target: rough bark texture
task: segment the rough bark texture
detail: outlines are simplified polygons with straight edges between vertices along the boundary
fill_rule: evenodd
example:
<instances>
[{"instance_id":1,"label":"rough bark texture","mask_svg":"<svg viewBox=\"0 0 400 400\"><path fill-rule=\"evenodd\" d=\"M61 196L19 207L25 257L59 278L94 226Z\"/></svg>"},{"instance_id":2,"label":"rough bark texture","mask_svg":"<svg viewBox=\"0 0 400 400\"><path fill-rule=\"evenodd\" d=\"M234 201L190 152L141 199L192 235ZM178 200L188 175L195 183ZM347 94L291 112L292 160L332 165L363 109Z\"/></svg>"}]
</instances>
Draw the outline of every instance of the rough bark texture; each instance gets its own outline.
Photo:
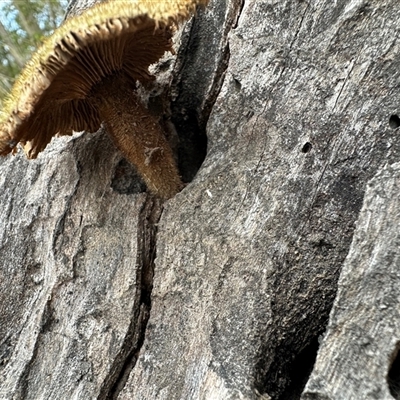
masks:
<instances>
[{"instance_id":1,"label":"rough bark texture","mask_svg":"<svg viewBox=\"0 0 400 400\"><path fill-rule=\"evenodd\" d=\"M318 353L318 358L302 399L337 399L341 398L356 399L389 399L393 396L399 397L400 370L398 366L391 370L388 386L388 372L397 354L400 340L400 299L399 295L400 281L400 237L398 217L400 216L400 163L387 166L374 177L367 189L351 247L340 276L337 295L324 339Z\"/></svg>"},{"instance_id":2,"label":"rough bark texture","mask_svg":"<svg viewBox=\"0 0 400 400\"><path fill-rule=\"evenodd\" d=\"M395 360L390 375L390 388L386 378L397 351L399 339L398 291L399 285L399 168L400 84L400 5L398 0L279 1L255 0L216 0L184 28L175 66L167 59L168 79L172 79L170 117L180 138L180 164L182 176L189 182L199 168L207 147L207 155L192 183L165 205L142 192L142 184L103 132L55 140L36 161L27 161L20 155L0 161L0 399L112 399L300 399L309 399L388 399L395 395L400 371ZM90 1L77 0L70 4L71 13L85 7Z\"/></svg>"}]
</instances>

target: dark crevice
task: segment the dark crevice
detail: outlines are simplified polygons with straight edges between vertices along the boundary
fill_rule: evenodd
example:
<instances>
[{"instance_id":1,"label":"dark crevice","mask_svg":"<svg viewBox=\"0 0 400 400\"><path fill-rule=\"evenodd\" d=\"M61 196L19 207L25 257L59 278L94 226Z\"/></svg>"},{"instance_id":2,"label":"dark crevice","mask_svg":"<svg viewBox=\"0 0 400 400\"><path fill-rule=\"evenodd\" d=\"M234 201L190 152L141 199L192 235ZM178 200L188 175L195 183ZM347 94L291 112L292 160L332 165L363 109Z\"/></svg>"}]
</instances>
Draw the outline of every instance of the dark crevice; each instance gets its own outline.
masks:
<instances>
[{"instance_id":1,"label":"dark crevice","mask_svg":"<svg viewBox=\"0 0 400 400\"><path fill-rule=\"evenodd\" d=\"M196 113L190 110L189 110L183 118L177 117L173 119L174 125L178 127L178 131L182 132L184 130L188 133L180 137L178 149L178 168L181 174L184 183L188 183L192 181L200 168L205 158L207 150L207 137L204 131L203 133L199 127L199 122Z\"/></svg>"},{"instance_id":2,"label":"dark crevice","mask_svg":"<svg viewBox=\"0 0 400 400\"><path fill-rule=\"evenodd\" d=\"M396 399L400 399L400 358L399 354L400 344L397 344L396 348L393 355L393 361L391 364L388 375L387 379L388 383L388 385L391 395Z\"/></svg>"},{"instance_id":3,"label":"dark crevice","mask_svg":"<svg viewBox=\"0 0 400 400\"><path fill-rule=\"evenodd\" d=\"M313 369L318 351L319 345L319 339L320 333L311 338L305 346L299 351L293 354L293 348L297 346L290 340L286 343L284 343L276 348L276 354L274 360L269 368L265 378L264 385L257 385L256 389L261 393L267 393L274 400L299 400L306 384Z\"/></svg>"},{"instance_id":4,"label":"dark crevice","mask_svg":"<svg viewBox=\"0 0 400 400\"><path fill-rule=\"evenodd\" d=\"M273 400L282 399L298 399L312 369L318 349L318 338L323 332L329 320L329 316L337 291L337 281L342 263L348 252L345 247L341 253L341 258L333 265L329 276L318 287L304 276L304 268L287 270L296 263L296 254L304 254L306 249L309 249L310 242L304 248L293 245L292 251L287 254L287 258L283 261L275 276L273 294L271 301L271 311L273 316L271 323L274 327L274 332L267 333L267 337L259 353L259 359L255 367L255 387L261 393L267 393ZM314 260L329 259L332 250L331 243L316 237L313 254ZM292 321L297 321L294 325Z\"/></svg>"},{"instance_id":5,"label":"dark crevice","mask_svg":"<svg viewBox=\"0 0 400 400\"><path fill-rule=\"evenodd\" d=\"M114 359L113 364L108 375L105 379L99 393L98 399L116 399L126 383L132 370L136 364L140 350L143 345L145 338L145 333L151 309L151 294L153 286L154 266L154 262L156 255L156 248L157 226L162 213L162 205L160 201L154 197L149 196L140 213L138 221L138 244L136 266L137 264L136 283L137 291L132 313L132 318L123 344L119 353Z\"/></svg>"},{"instance_id":6,"label":"dark crevice","mask_svg":"<svg viewBox=\"0 0 400 400\"><path fill-rule=\"evenodd\" d=\"M206 128L208 120L223 83L230 56L227 35L237 20L237 12L232 14L231 19L224 30L220 32L219 27L224 26L226 8L223 13L217 14L215 19L197 18L193 19L190 26L182 35L182 45L178 53L176 79L172 84L171 93L174 93L174 99L171 103L171 120L177 132L179 138L178 153L178 166L184 182L191 182L200 168L207 154L207 141ZM215 49L215 42L221 42L221 36L225 42L220 49ZM203 14L204 10L198 10L199 17ZM239 10L244 5L240 1ZM210 35L210 31L219 36ZM219 58L212 58L216 53ZM213 48L217 53L210 51Z\"/></svg>"},{"instance_id":7,"label":"dark crevice","mask_svg":"<svg viewBox=\"0 0 400 400\"><path fill-rule=\"evenodd\" d=\"M239 0L238 3L237 7L236 16L232 25L232 29L236 29L238 26L240 17L242 13L244 6L245 1L243 0Z\"/></svg>"},{"instance_id":8,"label":"dark crevice","mask_svg":"<svg viewBox=\"0 0 400 400\"><path fill-rule=\"evenodd\" d=\"M178 153L178 166L182 179L186 183L191 182L199 169L205 158L207 149L207 138L204 126L201 126L200 117L202 102L202 80L193 77L193 66L198 55L199 41L200 40L199 31L200 27L197 19L193 19L189 30L183 34L182 41L182 45L179 50L177 59L178 71L176 75L178 79L173 82L171 92L173 91L177 93L176 99L171 102L171 120L177 132L179 138Z\"/></svg>"},{"instance_id":9,"label":"dark crevice","mask_svg":"<svg viewBox=\"0 0 400 400\"><path fill-rule=\"evenodd\" d=\"M294 359L288 369L288 381L290 382L282 394L277 398L280 400L299 400L302 393L312 371L314 366L319 346L319 336L315 336L310 342Z\"/></svg>"}]
</instances>

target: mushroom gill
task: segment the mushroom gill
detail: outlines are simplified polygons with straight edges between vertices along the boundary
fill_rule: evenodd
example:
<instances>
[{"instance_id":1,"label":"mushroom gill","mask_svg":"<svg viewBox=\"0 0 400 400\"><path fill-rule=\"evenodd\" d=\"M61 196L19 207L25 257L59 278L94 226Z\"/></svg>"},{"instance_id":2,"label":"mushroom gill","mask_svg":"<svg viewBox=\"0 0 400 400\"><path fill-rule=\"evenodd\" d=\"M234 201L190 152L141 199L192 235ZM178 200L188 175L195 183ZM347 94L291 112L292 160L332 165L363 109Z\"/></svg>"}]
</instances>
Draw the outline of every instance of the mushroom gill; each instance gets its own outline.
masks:
<instances>
[{"instance_id":1,"label":"mushroom gill","mask_svg":"<svg viewBox=\"0 0 400 400\"><path fill-rule=\"evenodd\" d=\"M148 67L160 59L165 52L172 50L171 38L175 25L191 16L197 5L206 5L208 0L191 0L157 1L147 0L125 1L120 0L97 4L80 15L68 20L49 37L33 56L15 83L0 115L0 155L5 155L13 151L18 143L22 144L28 158L36 158L56 134L69 135L74 131L96 132L102 122L118 147L143 177L150 191L164 198L170 198L179 191L182 185L172 152L157 118L142 105L135 92L137 81L144 82L155 79L149 74Z\"/></svg>"}]
</instances>

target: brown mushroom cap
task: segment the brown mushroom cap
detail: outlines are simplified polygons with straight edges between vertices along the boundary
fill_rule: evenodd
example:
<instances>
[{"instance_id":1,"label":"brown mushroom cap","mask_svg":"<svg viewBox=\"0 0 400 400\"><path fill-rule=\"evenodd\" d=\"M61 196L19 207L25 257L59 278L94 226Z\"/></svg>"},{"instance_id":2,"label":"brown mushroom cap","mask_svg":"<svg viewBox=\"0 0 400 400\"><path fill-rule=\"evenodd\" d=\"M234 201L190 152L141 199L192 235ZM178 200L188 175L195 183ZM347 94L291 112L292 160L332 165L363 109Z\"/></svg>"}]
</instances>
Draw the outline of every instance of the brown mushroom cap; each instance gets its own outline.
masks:
<instances>
[{"instance_id":1,"label":"brown mushroom cap","mask_svg":"<svg viewBox=\"0 0 400 400\"><path fill-rule=\"evenodd\" d=\"M96 108L87 98L92 88L106 77L122 71L134 81L138 80L142 81L152 79L147 66L156 62L166 51L171 50L171 30L175 24L190 17L198 4L206 4L209 0L157 0L143 0L129 1L117 0L96 5L82 14L68 20L49 37L34 55L17 80L8 98L0 115L0 155L5 155L12 151L19 142L23 144L29 143L28 157L35 158L46 146L55 134L68 135L75 131L83 131L94 132L98 130L102 121Z\"/></svg>"}]
</instances>

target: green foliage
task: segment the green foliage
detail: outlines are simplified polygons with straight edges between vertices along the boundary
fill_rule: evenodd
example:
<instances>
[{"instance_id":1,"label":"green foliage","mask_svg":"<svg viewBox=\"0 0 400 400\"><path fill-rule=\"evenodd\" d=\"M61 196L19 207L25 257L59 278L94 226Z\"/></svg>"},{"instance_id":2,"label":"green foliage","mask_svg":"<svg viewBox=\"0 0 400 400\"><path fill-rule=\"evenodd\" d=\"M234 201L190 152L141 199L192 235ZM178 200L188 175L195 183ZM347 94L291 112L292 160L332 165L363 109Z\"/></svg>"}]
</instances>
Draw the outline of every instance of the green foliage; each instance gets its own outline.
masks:
<instances>
[{"instance_id":1,"label":"green foliage","mask_svg":"<svg viewBox=\"0 0 400 400\"><path fill-rule=\"evenodd\" d=\"M0 104L2 100L9 91L16 76L29 58L32 53L41 42L42 38L49 35L61 22L67 6L68 0L4 0L0 2L0 61Z\"/></svg>"}]
</instances>

